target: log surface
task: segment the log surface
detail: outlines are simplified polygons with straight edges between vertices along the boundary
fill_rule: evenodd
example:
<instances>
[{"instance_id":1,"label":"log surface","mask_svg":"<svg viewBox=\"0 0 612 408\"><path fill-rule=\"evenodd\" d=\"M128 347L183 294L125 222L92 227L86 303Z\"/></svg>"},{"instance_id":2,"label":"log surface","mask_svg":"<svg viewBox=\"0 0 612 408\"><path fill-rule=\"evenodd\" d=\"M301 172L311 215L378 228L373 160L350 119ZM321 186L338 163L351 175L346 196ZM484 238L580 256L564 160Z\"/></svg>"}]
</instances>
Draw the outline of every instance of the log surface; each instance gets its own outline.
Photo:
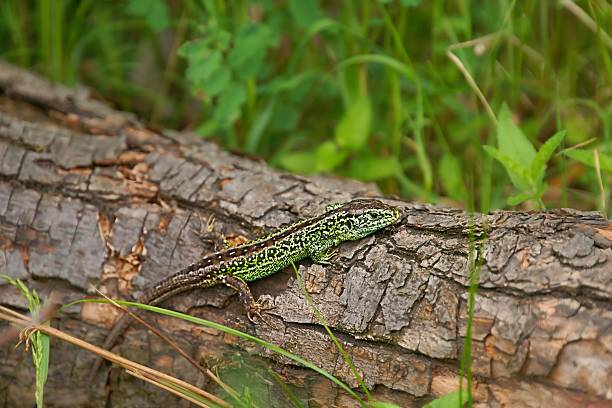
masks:
<instances>
[{"instance_id":1,"label":"log surface","mask_svg":"<svg viewBox=\"0 0 612 408\"><path fill-rule=\"evenodd\" d=\"M542 212L499 212L471 217L462 210L388 200L405 211L400 223L370 238L339 246L339 266L323 267L306 261L298 265L308 292L377 399L413 407L458 388L458 368L467 329L467 310L470 269L480 273L474 312L472 349L476 406L553 406L558 408L612 403L612 224L598 214L565 209ZM91 98L85 89L68 90L0 61L0 273L19 278L43 296L68 301L93 294L93 286L114 297L136 296L148 285L184 267L215 248L202 237L211 232L238 243L300 218L320 213L327 204L379 194L375 186L333 177L292 175L270 168L260 160L230 153L189 133L149 129L134 117ZM252 285L255 295L271 294L274 306L267 324L251 325L229 288L195 290L168 301L164 305L244 330L300 355L355 387L359 386L307 303L292 271L284 271ZM54 340L45 398L47 406L97 406L128 407L175 404L175 398L116 371L102 370L93 385L85 384L85 376L95 356ZM269 360L288 383L299 383L298 396L313 406L357 407L356 403L320 377L262 349L217 332L158 317L155 321L204 363L243 352ZM133 326L115 351L201 385L204 378L153 335ZM31 406L34 396L34 372L29 354L10 343L0 348L0 406ZM118 312L107 305L87 304L69 309L53 325L100 345ZM1 283L0 303L24 310L26 305L12 286ZM270 403L283 400L271 390Z\"/></svg>"}]
</instances>

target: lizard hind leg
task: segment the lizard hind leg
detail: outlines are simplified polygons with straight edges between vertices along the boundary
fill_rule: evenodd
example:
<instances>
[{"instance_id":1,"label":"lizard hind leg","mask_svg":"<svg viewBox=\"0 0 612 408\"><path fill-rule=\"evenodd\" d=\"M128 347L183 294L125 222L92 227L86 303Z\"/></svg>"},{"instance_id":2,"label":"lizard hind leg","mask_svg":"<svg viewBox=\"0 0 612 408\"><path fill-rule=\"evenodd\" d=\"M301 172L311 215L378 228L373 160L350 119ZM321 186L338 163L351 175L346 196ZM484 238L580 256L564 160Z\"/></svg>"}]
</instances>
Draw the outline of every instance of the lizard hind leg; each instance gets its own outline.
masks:
<instances>
[{"instance_id":1,"label":"lizard hind leg","mask_svg":"<svg viewBox=\"0 0 612 408\"><path fill-rule=\"evenodd\" d=\"M222 278L222 282L236 291L242 304L247 312L247 316L252 323L257 323L254 318L254 315L269 325L263 316L263 313L273 308L270 304L270 296L261 296L256 302L247 283L243 280L237 277L227 275Z\"/></svg>"}]
</instances>

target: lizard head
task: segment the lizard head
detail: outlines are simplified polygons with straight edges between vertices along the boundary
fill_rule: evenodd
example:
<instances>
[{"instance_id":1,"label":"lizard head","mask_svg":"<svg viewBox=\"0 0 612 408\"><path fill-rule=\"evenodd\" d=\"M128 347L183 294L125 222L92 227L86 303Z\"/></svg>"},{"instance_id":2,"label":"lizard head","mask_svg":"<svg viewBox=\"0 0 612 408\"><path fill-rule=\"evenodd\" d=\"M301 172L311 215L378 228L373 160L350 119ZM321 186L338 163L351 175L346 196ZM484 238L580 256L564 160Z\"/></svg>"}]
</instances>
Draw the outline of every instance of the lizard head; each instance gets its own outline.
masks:
<instances>
[{"instance_id":1,"label":"lizard head","mask_svg":"<svg viewBox=\"0 0 612 408\"><path fill-rule=\"evenodd\" d=\"M337 209L340 233L348 240L356 240L369 235L398 221L401 215L401 211L397 208L384 203L378 200L370 199L355 199L343 205Z\"/></svg>"}]
</instances>

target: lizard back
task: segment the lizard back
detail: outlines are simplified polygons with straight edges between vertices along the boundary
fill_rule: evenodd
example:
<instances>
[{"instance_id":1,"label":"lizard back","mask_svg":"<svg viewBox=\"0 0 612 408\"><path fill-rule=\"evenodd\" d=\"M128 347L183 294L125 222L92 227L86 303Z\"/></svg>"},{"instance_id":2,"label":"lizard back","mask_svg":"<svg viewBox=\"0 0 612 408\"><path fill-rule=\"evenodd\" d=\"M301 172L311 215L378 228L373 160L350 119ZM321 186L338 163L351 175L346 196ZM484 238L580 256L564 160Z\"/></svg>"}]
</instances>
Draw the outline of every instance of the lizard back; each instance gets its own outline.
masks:
<instances>
[{"instance_id":1,"label":"lizard back","mask_svg":"<svg viewBox=\"0 0 612 408\"><path fill-rule=\"evenodd\" d=\"M209 287L222 283L224 277L231 276L246 281L253 281L271 275L292 263L326 250L344 241L359 239L396 221L399 217L399 210L377 200L367 199L358 199L336 207L318 216L303 220L280 229L271 235L208 255L171 276L157 283L139 298L140 303L156 304L180 292L199 287Z\"/></svg>"}]
</instances>

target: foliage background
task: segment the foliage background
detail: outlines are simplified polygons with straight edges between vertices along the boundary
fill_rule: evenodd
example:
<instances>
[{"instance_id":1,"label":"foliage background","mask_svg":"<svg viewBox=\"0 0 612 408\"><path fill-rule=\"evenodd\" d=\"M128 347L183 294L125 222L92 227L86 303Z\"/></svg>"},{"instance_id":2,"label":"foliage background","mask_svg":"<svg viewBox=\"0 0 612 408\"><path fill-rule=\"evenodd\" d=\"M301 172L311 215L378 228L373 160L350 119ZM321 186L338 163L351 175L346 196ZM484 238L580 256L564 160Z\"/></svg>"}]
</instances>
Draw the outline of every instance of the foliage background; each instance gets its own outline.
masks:
<instances>
[{"instance_id":1,"label":"foliage background","mask_svg":"<svg viewBox=\"0 0 612 408\"><path fill-rule=\"evenodd\" d=\"M135 0L103 2L88 0L5 0L0 3L0 57L69 85L86 84L122 109L136 112L156 126L195 130L231 149L265 157L272 165L299 173L326 172L377 182L386 193L484 211L520 204L524 208L565 206L608 211L612 167L612 38L612 6L605 0L442 1L396 0L230 0Z\"/></svg>"}]
</instances>

